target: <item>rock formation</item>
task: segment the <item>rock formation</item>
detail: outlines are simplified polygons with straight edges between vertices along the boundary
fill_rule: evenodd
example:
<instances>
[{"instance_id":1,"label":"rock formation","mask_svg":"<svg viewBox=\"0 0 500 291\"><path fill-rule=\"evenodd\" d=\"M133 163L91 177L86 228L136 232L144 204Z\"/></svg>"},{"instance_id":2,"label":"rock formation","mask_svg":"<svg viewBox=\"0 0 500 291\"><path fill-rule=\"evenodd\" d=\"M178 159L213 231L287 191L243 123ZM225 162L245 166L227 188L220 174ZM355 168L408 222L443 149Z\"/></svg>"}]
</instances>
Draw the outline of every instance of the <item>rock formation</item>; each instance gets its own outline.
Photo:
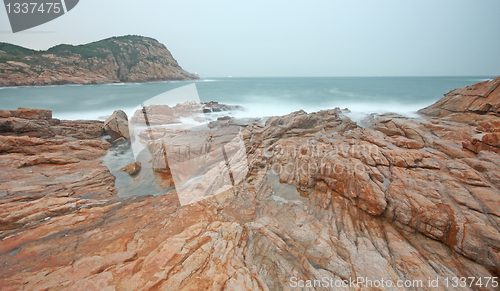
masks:
<instances>
[{"instance_id":1,"label":"rock formation","mask_svg":"<svg viewBox=\"0 0 500 291\"><path fill-rule=\"evenodd\" d=\"M453 114L466 114L471 113L481 115L500 115L500 77L493 80L480 82L473 85L461 88L455 89L446 94L444 98L432 105L420 110L419 112L430 116L441 117Z\"/></svg>"},{"instance_id":2,"label":"rock formation","mask_svg":"<svg viewBox=\"0 0 500 291\"><path fill-rule=\"evenodd\" d=\"M115 110L113 114L106 119L104 123L104 129L110 136L112 141L115 141L121 138L124 139L130 139L130 135L128 123L128 118L125 112L121 110Z\"/></svg>"},{"instance_id":3,"label":"rock formation","mask_svg":"<svg viewBox=\"0 0 500 291\"><path fill-rule=\"evenodd\" d=\"M96 84L126 82L143 82L169 80L180 80L199 79L199 77L183 70L165 46L154 39L140 36L123 36L114 37L83 45L74 46L65 44L56 46L44 51L37 51L6 43L0 43L0 86L27 86L77 84Z\"/></svg>"},{"instance_id":4,"label":"rock formation","mask_svg":"<svg viewBox=\"0 0 500 291\"><path fill-rule=\"evenodd\" d=\"M141 169L141 163L137 161L135 162L133 162L124 167L123 166L120 170L125 172L130 175L136 175Z\"/></svg>"},{"instance_id":5,"label":"rock formation","mask_svg":"<svg viewBox=\"0 0 500 291\"><path fill-rule=\"evenodd\" d=\"M114 177L105 166L101 165L96 159L105 154L110 144L99 140L103 134L102 122L96 121L63 121L52 119L50 110L38 110L21 108L7 111L11 117L0 118L0 152L1 156L0 193L1 209L0 228L3 234L5 230L18 229L28 226L39 220L47 220L51 217L62 215L74 211L78 208L104 203L106 199L116 197L116 190L114 186Z\"/></svg>"},{"instance_id":6,"label":"rock formation","mask_svg":"<svg viewBox=\"0 0 500 291\"><path fill-rule=\"evenodd\" d=\"M185 101L187 102L176 104L175 106L163 105L153 105L145 106L142 111L138 110L136 111L131 119L131 123L135 124L146 125L147 122L151 125L164 124L180 123L180 117L192 117L201 120L206 120L200 113L207 113L231 111L240 110L244 110L243 106L220 104L214 101L198 103L195 101ZM196 116L198 113L200 116Z\"/></svg>"},{"instance_id":7,"label":"rock formation","mask_svg":"<svg viewBox=\"0 0 500 291\"><path fill-rule=\"evenodd\" d=\"M477 133L471 136L467 140L462 143L463 147L477 153L483 150L489 150L500 154L500 77L495 79L474 84L470 86L453 90L448 93L436 103L419 111L420 113L431 116L441 117L446 120L467 123L476 127Z\"/></svg>"},{"instance_id":8,"label":"rock formation","mask_svg":"<svg viewBox=\"0 0 500 291\"><path fill-rule=\"evenodd\" d=\"M83 140L53 133L59 125L48 119L2 118L0 213L0 289L5 290L47 290L86 289L113 290L290 290L300 280L318 290L456 290L452 283L453 278L468 278L463 290L498 290L500 266L500 155L496 152L494 136L478 138L477 134L496 133L499 120L496 115L468 109L448 114L447 103L442 100L421 112L440 116L417 119L391 114L370 116L363 121L362 127L343 116L341 110L326 110L314 113L300 111L241 126L230 120L218 120L210 128L211 137L222 137L238 128L244 141L249 173L231 188L219 194L182 206L175 191L164 195L114 199L113 181L94 159L107 147L97 139ZM200 180L190 185L187 190L195 191L203 184L217 185L224 170L224 163L218 163ZM393 283L379 288L348 283L345 288L313 285L325 279L330 283L355 281L363 278ZM155 135L143 134L144 140L154 157L162 139L174 138L167 130L149 130ZM34 138L31 129L46 121L45 132ZM491 146L468 148L467 143L473 141ZM178 155L202 154L197 147ZM483 83L474 90L485 90L491 83ZM440 281L437 287L428 285L430 279ZM493 102L491 107L475 103L474 108L494 108Z\"/></svg>"}]
</instances>

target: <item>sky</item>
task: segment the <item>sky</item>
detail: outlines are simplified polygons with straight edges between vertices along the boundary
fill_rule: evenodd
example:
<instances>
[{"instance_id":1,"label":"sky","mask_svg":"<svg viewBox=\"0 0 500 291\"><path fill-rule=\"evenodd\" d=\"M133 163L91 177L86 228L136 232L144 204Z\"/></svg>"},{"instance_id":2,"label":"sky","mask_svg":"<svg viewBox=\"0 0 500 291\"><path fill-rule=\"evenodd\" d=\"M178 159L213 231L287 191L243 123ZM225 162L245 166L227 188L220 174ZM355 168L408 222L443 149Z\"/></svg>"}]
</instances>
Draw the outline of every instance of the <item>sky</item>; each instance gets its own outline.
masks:
<instances>
[{"instance_id":1,"label":"sky","mask_svg":"<svg viewBox=\"0 0 500 291\"><path fill-rule=\"evenodd\" d=\"M78 45L110 37L131 34L152 37L165 44L182 67L187 71L209 77L267 77L362 76L500 76L500 0L421 0L417 1L397 0L340 0L284 1L278 0L256 1L208 1L188 0L166 1L80 0L79 4L66 14L52 21L22 32L12 33L5 9L0 9L0 41L43 50L61 43Z\"/></svg>"}]
</instances>

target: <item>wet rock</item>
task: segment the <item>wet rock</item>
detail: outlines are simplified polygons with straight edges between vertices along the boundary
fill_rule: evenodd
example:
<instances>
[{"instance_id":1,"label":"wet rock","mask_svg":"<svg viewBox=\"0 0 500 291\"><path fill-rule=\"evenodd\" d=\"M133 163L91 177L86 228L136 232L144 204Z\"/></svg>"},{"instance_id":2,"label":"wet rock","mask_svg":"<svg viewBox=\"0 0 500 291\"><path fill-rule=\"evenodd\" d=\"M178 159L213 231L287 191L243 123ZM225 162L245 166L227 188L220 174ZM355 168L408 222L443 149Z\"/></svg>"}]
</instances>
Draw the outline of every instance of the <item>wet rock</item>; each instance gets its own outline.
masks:
<instances>
[{"instance_id":1,"label":"wet rock","mask_svg":"<svg viewBox=\"0 0 500 291\"><path fill-rule=\"evenodd\" d=\"M146 125L167 124L180 123L180 117L192 117L197 114L201 114L202 112L201 104L194 101L186 101L186 102L178 104L172 107L165 105L152 105L146 106L141 110L136 111L131 119L131 123L135 124Z\"/></svg>"},{"instance_id":2,"label":"wet rock","mask_svg":"<svg viewBox=\"0 0 500 291\"><path fill-rule=\"evenodd\" d=\"M229 120L232 118L229 116L223 116L225 117L221 117L217 118L218 121L222 121Z\"/></svg>"},{"instance_id":3,"label":"wet rock","mask_svg":"<svg viewBox=\"0 0 500 291\"><path fill-rule=\"evenodd\" d=\"M221 104L213 101L209 102L203 102L199 103L195 101L185 101L187 102L176 104L175 106L161 105L152 105L146 106L141 110L136 111L131 119L131 123L135 124L146 125L169 124L180 123L180 119L183 117L190 117L200 121L204 121L205 117L203 113L219 112L226 111L243 110L241 106Z\"/></svg>"},{"instance_id":4,"label":"wet rock","mask_svg":"<svg viewBox=\"0 0 500 291\"><path fill-rule=\"evenodd\" d=\"M208 102L202 102L203 113L207 113L218 112L228 111L243 110L244 108L238 105L233 105L221 104L215 101L212 101Z\"/></svg>"},{"instance_id":5,"label":"wet rock","mask_svg":"<svg viewBox=\"0 0 500 291\"><path fill-rule=\"evenodd\" d=\"M133 162L124 167L120 168L120 170L125 172L130 175L136 175L141 169L141 163L137 161L135 162Z\"/></svg>"}]
</instances>

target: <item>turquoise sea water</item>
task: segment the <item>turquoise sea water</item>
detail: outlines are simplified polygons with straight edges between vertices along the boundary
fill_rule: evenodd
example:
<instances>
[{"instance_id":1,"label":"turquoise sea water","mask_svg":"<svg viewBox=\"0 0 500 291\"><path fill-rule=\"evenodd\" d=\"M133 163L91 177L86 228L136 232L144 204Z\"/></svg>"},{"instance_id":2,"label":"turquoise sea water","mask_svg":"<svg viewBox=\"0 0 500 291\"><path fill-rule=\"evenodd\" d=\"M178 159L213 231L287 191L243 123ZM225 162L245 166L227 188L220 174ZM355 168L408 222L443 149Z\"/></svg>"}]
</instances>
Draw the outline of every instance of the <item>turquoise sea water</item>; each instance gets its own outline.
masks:
<instances>
[{"instance_id":1,"label":"turquoise sea water","mask_svg":"<svg viewBox=\"0 0 500 291\"><path fill-rule=\"evenodd\" d=\"M239 114L249 117L279 115L302 109L308 112L337 107L351 109L353 116L374 113L395 112L412 116L417 110L435 102L452 89L473 84L480 81L491 79L493 76L476 76L472 77L342 77L272 78L213 78L202 81L141 83L94 85L74 85L39 87L0 88L0 109L14 109L18 107L25 107L51 109L55 118L66 119L95 119L107 116L117 109L128 111L148 99L172 89L195 82L201 101L217 101L222 103L243 105L248 110Z\"/></svg>"},{"instance_id":2,"label":"turquoise sea water","mask_svg":"<svg viewBox=\"0 0 500 291\"><path fill-rule=\"evenodd\" d=\"M14 109L18 107L25 107L51 109L54 117L62 119L103 119L117 109L124 109L130 117L133 112L133 108L151 98L170 90L195 83L200 101L216 101L223 103L243 106L248 110L219 113L223 115L229 114L238 117L260 117L285 114L302 109L309 112L337 107L348 108L353 112L346 114L356 121L371 113L395 112L407 115L415 115L417 110L435 102L452 89L469 85L492 78L484 75L484 77L418 77L322 78L217 78L193 82L165 82L132 84L80 85L4 88L0 88L0 109ZM160 188L156 183L151 168L143 165L139 179L130 176L119 169L135 160L133 152L128 143L110 148L102 163L107 166L116 178L115 184L120 197L150 194L162 194L170 191ZM207 120L217 118L218 114L206 114ZM177 103L177 97L181 94L174 94Z\"/></svg>"}]
</instances>

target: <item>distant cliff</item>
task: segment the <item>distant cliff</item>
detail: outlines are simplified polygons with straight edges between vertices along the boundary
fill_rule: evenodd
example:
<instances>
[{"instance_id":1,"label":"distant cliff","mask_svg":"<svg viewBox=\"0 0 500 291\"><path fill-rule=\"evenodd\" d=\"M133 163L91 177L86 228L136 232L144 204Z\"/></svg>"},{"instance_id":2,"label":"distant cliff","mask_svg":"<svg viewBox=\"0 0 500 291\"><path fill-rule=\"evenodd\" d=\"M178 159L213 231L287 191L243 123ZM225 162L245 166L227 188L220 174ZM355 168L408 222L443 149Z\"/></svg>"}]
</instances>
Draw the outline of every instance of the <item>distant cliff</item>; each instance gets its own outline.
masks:
<instances>
[{"instance_id":1,"label":"distant cliff","mask_svg":"<svg viewBox=\"0 0 500 291\"><path fill-rule=\"evenodd\" d=\"M126 82L143 82L169 80L180 80L199 79L196 75L188 73L180 67L167 48L155 39L139 36L123 36L110 38L87 44L75 46L64 44L53 47L45 51L37 51L6 43L0 43L0 86L27 86L73 84L96 84Z\"/></svg>"}]
</instances>

